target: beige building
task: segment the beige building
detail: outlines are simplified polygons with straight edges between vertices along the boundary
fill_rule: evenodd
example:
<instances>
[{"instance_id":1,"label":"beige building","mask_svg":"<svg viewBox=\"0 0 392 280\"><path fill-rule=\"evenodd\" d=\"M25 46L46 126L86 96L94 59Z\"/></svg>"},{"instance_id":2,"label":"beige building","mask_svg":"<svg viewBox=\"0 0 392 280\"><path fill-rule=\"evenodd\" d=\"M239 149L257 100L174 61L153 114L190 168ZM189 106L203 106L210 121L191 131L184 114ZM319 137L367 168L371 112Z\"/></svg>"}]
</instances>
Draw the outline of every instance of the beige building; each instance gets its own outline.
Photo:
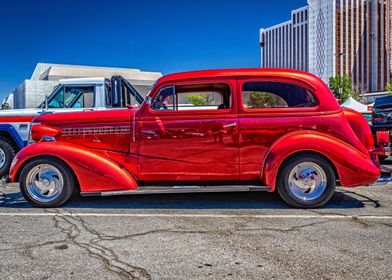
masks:
<instances>
[{"instance_id":1,"label":"beige building","mask_svg":"<svg viewBox=\"0 0 392 280\"><path fill-rule=\"evenodd\" d=\"M50 94L60 79L76 78L97 77L111 78L113 76L120 75L129 81L142 96L145 96L151 89L155 81L163 75L159 72L148 72L137 69L106 67L72 65L54 64L38 63L36 66L30 79L25 80L13 90L13 92L5 99L11 108L19 109L24 108L32 108L36 107L44 100L45 96Z\"/></svg>"}]
</instances>

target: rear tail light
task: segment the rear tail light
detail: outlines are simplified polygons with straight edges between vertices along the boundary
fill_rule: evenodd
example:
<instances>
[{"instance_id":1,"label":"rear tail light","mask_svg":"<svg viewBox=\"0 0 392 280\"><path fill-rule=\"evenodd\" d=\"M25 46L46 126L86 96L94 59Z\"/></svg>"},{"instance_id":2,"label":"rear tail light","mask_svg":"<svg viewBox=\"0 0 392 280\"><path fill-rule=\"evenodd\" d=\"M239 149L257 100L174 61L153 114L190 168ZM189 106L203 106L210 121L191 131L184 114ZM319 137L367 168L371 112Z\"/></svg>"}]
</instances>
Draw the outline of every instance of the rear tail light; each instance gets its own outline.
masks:
<instances>
[{"instance_id":1,"label":"rear tail light","mask_svg":"<svg viewBox=\"0 0 392 280\"><path fill-rule=\"evenodd\" d=\"M377 114L373 112L372 113L372 123L379 122L384 122L385 120L384 116L381 114Z\"/></svg>"},{"instance_id":2,"label":"rear tail light","mask_svg":"<svg viewBox=\"0 0 392 280\"><path fill-rule=\"evenodd\" d=\"M389 146L390 142L390 134L388 130L380 130L376 132L376 140L378 145L383 146Z\"/></svg>"}]
</instances>

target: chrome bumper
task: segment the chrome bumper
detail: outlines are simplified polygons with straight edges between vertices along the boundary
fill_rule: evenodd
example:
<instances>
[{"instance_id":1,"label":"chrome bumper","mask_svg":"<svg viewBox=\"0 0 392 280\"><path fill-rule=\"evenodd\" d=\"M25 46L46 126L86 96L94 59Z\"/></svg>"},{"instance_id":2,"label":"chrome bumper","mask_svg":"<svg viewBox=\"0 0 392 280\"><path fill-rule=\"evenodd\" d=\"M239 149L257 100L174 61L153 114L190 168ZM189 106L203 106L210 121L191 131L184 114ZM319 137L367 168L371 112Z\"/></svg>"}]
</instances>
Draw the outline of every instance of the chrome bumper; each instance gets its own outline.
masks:
<instances>
[{"instance_id":1,"label":"chrome bumper","mask_svg":"<svg viewBox=\"0 0 392 280\"><path fill-rule=\"evenodd\" d=\"M381 177L373 184L377 185L381 185L392 184L392 177L390 176L384 177L386 176L383 176Z\"/></svg>"}]
</instances>

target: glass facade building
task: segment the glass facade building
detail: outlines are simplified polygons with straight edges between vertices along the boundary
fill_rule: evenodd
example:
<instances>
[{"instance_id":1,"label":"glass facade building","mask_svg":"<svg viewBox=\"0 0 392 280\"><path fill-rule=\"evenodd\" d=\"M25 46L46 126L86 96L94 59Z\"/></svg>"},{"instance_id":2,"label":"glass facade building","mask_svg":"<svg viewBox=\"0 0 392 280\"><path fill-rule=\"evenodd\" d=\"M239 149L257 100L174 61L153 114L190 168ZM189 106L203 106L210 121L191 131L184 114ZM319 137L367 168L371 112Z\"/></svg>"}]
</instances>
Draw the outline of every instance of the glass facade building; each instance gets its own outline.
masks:
<instances>
[{"instance_id":1,"label":"glass facade building","mask_svg":"<svg viewBox=\"0 0 392 280\"><path fill-rule=\"evenodd\" d=\"M262 67L274 67L296 69L310 72L318 76L327 82L331 76L342 74L351 76L353 80L353 89L360 92L377 92L384 91L386 83L390 81L392 65L391 54L391 13L392 9L391 0L308 0L308 6L292 11L290 21L264 29L260 29L260 44L262 48Z\"/></svg>"}]
</instances>

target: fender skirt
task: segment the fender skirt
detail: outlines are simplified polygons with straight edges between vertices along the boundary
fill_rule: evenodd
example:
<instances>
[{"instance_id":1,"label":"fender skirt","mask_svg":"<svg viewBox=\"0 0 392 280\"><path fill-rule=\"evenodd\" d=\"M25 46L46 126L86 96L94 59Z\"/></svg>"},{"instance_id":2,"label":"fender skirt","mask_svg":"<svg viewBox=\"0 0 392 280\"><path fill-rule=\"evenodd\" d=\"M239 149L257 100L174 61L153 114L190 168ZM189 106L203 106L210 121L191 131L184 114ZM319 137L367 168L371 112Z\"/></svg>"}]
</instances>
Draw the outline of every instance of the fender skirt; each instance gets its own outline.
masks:
<instances>
[{"instance_id":1,"label":"fender skirt","mask_svg":"<svg viewBox=\"0 0 392 280\"><path fill-rule=\"evenodd\" d=\"M272 191L276 188L276 181L280 166L287 157L299 152L314 152L322 155L328 159L334 166L338 174L341 185L345 187L352 187L371 184L375 182L380 177L380 169L377 162L373 162L369 154L365 154L349 144L338 139L330 136L311 131L313 132L301 132L284 136L272 145L264 161L262 176L263 183L274 188Z\"/></svg>"},{"instance_id":2,"label":"fender skirt","mask_svg":"<svg viewBox=\"0 0 392 280\"><path fill-rule=\"evenodd\" d=\"M82 146L73 144L66 142L56 141L54 142L39 142L28 146L20 151L15 158L10 171L10 181L15 182L19 180L18 176L25 163L33 158L49 156L62 160L70 167L76 176L80 187L80 191L85 192L92 192L137 189L137 184L135 179L129 171L118 163L104 154L93 150L87 149Z\"/></svg>"}]
</instances>

